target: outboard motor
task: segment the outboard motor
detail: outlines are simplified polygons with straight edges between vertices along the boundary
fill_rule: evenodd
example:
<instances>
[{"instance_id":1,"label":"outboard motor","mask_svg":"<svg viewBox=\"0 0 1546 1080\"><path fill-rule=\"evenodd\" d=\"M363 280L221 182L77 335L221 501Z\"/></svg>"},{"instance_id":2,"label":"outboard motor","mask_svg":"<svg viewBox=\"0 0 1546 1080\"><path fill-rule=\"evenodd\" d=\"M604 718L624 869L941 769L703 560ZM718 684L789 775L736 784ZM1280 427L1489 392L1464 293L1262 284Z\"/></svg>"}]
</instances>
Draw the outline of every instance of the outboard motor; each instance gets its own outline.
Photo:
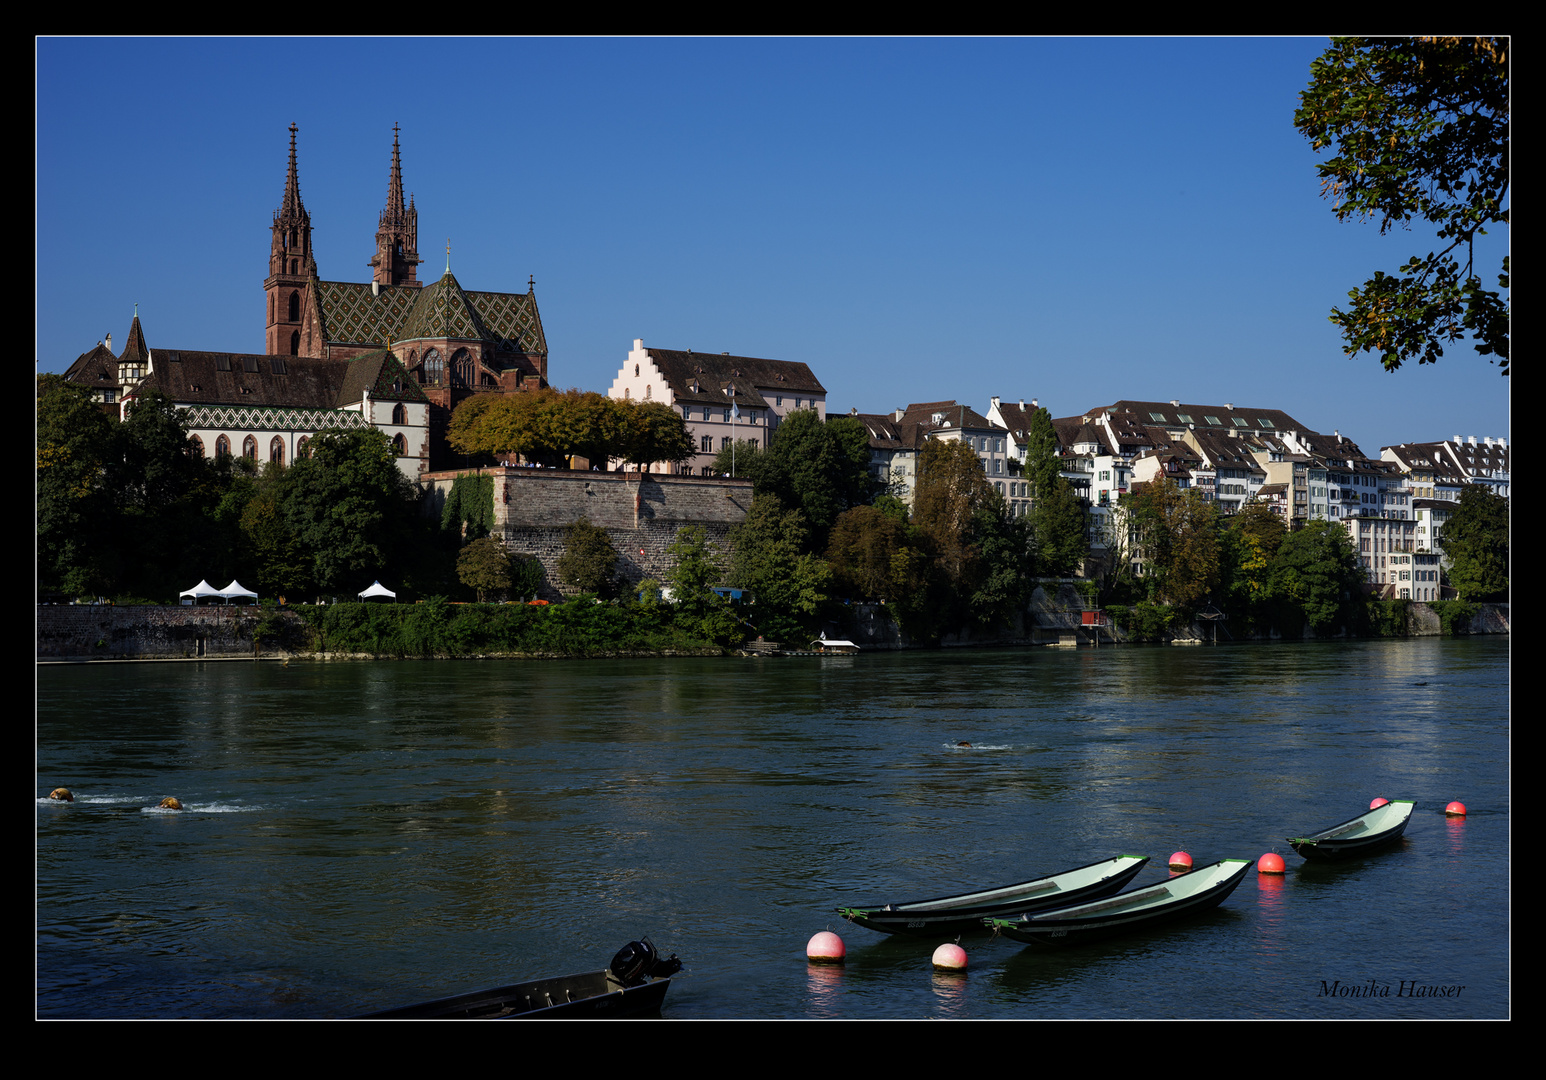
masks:
<instances>
[{"instance_id":1,"label":"outboard motor","mask_svg":"<svg viewBox=\"0 0 1546 1080\"><path fill-rule=\"evenodd\" d=\"M609 970L614 978L625 987L641 985L649 978L665 978L681 970L683 963L673 954L663 960L647 937L641 941L632 941L616 954L609 965Z\"/></svg>"}]
</instances>

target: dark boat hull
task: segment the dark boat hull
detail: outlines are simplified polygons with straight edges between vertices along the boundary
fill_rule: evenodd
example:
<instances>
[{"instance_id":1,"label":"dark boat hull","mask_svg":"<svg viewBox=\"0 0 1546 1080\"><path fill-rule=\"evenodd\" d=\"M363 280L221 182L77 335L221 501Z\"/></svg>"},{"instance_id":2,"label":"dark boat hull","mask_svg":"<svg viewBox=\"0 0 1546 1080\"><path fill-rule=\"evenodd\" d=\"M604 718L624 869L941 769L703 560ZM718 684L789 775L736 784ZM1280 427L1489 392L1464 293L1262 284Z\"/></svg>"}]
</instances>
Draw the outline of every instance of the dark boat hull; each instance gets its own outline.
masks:
<instances>
[{"instance_id":1,"label":"dark boat hull","mask_svg":"<svg viewBox=\"0 0 1546 1080\"><path fill-rule=\"evenodd\" d=\"M1368 812L1309 837L1291 837L1286 840L1302 858L1328 861L1360 857L1394 843L1400 839L1410 820L1412 803L1399 802L1385 805L1406 807L1406 811L1390 827L1348 836L1347 831L1365 821L1373 812Z\"/></svg>"},{"instance_id":2,"label":"dark boat hull","mask_svg":"<svg viewBox=\"0 0 1546 1080\"><path fill-rule=\"evenodd\" d=\"M1015 885L980 891L982 895L1021 892L1017 895L978 904L961 904L979 893L972 893L889 906L891 910L879 908L838 908L838 912L857 925L884 933L924 937L948 937L985 931L984 919L1019 915L1025 912L1072 905L1109 896L1124 888L1146 865L1148 857L1125 856L1103 861L1114 864L1110 875L1076 888L1065 889L1046 887L1038 894L1037 887L1103 865L1097 863Z\"/></svg>"},{"instance_id":3,"label":"dark boat hull","mask_svg":"<svg viewBox=\"0 0 1546 1080\"><path fill-rule=\"evenodd\" d=\"M556 978L525 982L368 1014L363 1019L479 1019L624 1018L658 1014L670 983L670 978L656 979L637 986L625 987L604 970Z\"/></svg>"},{"instance_id":4,"label":"dark boat hull","mask_svg":"<svg viewBox=\"0 0 1546 1080\"><path fill-rule=\"evenodd\" d=\"M1135 910L1125 910L1123 896L1116 897L1104 904L1082 905L1039 913L1020 920L989 920L989 928L1022 943L1055 947L1071 946L1148 929L1217 907L1230 895L1253 866L1248 860L1238 860L1240 865L1209 887ZM1137 899L1154 890L1186 888L1185 877L1217 871L1224 863L1216 863L1173 878L1161 886L1150 886L1125 895Z\"/></svg>"}]
</instances>

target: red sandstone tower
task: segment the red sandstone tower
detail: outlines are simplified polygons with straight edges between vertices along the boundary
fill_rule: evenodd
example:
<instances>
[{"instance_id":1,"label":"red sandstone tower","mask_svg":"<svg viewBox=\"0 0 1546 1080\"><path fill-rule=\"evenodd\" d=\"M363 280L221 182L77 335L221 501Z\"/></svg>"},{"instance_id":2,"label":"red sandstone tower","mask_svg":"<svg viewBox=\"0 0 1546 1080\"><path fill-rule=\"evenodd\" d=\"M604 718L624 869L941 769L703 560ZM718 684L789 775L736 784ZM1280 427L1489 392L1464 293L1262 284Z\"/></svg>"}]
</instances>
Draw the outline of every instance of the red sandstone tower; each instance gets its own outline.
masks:
<instances>
[{"instance_id":1,"label":"red sandstone tower","mask_svg":"<svg viewBox=\"0 0 1546 1080\"><path fill-rule=\"evenodd\" d=\"M379 218L375 255L368 264L373 268L373 282L383 286L420 287L415 268L421 261L417 252L417 213L411 197L405 208L401 173L398 125L394 124L394 140L387 203Z\"/></svg>"},{"instance_id":2,"label":"red sandstone tower","mask_svg":"<svg viewBox=\"0 0 1546 1080\"><path fill-rule=\"evenodd\" d=\"M290 125L290 145L288 169L283 200L273 217L269 271L265 286L267 308L265 350L270 355L301 355L301 329L304 295L308 281L316 276L317 269L312 250L311 222L299 192L296 150L297 125Z\"/></svg>"}]
</instances>

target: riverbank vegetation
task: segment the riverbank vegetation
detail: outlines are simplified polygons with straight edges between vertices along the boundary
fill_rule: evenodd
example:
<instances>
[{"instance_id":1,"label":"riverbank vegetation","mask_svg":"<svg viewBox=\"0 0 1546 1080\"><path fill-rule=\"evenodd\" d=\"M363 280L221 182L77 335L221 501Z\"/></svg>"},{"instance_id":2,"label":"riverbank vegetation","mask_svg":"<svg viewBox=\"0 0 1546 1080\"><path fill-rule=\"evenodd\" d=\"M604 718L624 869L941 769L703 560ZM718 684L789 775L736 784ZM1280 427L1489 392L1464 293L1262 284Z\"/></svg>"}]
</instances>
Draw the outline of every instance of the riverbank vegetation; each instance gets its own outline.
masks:
<instances>
[{"instance_id":1,"label":"riverbank vegetation","mask_svg":"<svg viewBox=\"0 0 1546 1080\"><path fill-rule=\"evenodd\" d=\"M1320 520L1291 532L1261 503L1226 518L1198 492L1166 480L1136 487L1113 509L1103 568L1084 546L1084 510L1059 474L1047 410L1034 417L1026 475L1036 498L1029 515L1014 516L964 441L929 440L918 455L912 507L870 473L867 431L857 418L791 413L767 448L737 447L734 468L753 482L752 507L722 547L697 528L683 529L670 551L673 570L664 581L624 582L612 537L583 519L570 524L554 577L581 596L552 606L462 605L464 601L532 600L545 585L543 564L494 539L492 478L472 475L457 479L437 520L424 516L417 489L401 475L386 437L373 429L318 432L304 456L287 467L224 456L211 461L187 451L187 434L171 401L151 393L120 424L57 375L38 379L38 594L173 603L194 566L217 588L233 579L291 603L327 598L328 604L299 608L325 650L398 655L464 655L485 652L645 652L737 647L755 637L801 647L820 633L857 634L859 616L894 626L909 644L927 646L947 638L1022 639L1029 636L1027 609L1039 581L1068 579L1082 565L1093 574L1079 582L1084 607L1103 607L1130 640L1164 640L1204 617L1230 637L1406 633L1405 611L1371 602L1345 529ZM1456 561L1461 606L1436 605L1447 632L1463 629L1479 601L1507 595L1508 521L1504 500L1469 487L1444 533ZM591 395L533 395L526 415L605 416ZM377 575L408 605L364 608L347 602ZM600 443L573 442L569 452L612 453ZM725 587L750 593L744 604L715 591Z\"/></svg>"}]
</instances>

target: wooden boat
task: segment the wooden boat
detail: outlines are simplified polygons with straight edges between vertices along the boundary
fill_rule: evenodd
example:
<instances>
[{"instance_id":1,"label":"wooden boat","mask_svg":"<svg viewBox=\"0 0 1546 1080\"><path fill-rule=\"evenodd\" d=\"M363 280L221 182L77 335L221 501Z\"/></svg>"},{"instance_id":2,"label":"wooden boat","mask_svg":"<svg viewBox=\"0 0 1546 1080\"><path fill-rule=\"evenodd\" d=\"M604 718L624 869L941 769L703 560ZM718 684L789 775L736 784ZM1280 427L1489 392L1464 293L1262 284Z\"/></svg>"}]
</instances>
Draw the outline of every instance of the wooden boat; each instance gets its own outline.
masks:
<instances>
[{"instance_id":1,"label":"wooden boat","mask_svg":"<svg viewBox=\"0 0 1546 1080\"><path fill-rule=\"evenodd\" d=\"M1347 821L1307 837L1291 837L1286 840L1298 854L1308 859L1338 859L1361 855L1400 838L1409 821L1414 805L1412 801L1391 801Z\"/></svg>"},{"instance_id":2,"label":"wooden boat","mask_svg":"<svg viewBox=\"0 0 1546 1080\"><path fill-rule=\"evenodd\" d=\"M1110 895L1128 884L1148 862L1148 857L1128 855L1113 858L1043 878L958 895L878 907L847 907L837 909L838 913L858 925L881 932L921 936L952 936L965 932L982 931L985 917L1011 915L1051 907L1058 907Z\"/></svg>"},{"instance_id":3,"label":"wooden boat","mask_svg":"<svg viewBox=\"0 0 1546 1080\"><path fill-rule=\"evenodd\" d=\"M648 940L627 945L607 969L509 985L367 1014L364 1019L470 1019L623 1018L658 1014L670 983L670 976L682 968L676 955L661 960Z\"/></svg>"},{"instance_id":4,"label":"wooden boat","mask_svg":"<svg viewBox=\"0 0 1546 1080\"><path fill-rule=\"evenodd\" d=\"M990 918L984 921L989 928L1017 941L1052 946L1070 945L1142 929L1217 906L1232 892L1253 866L1250 860L1226 859L1176 876L1163 883L1097 901L1026 914L1017 919Z\"/></svg>"}]
</instances>

